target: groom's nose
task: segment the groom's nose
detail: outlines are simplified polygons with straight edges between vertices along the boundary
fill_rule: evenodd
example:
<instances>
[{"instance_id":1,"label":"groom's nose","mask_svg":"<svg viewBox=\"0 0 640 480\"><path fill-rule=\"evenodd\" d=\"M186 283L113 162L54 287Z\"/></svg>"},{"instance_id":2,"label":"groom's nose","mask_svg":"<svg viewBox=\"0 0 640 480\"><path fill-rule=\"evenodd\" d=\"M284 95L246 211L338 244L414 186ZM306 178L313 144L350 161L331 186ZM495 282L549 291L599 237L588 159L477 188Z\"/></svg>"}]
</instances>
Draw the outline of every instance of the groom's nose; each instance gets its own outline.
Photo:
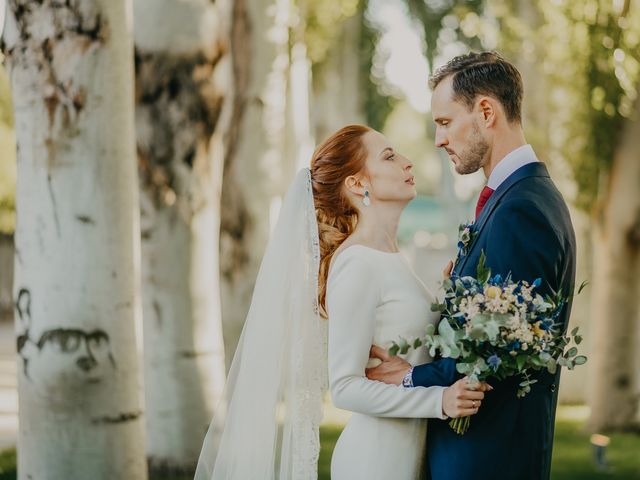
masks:
<instances>
[{"instance_id":1,"label":"groom's nose","mask_svg":"<svg viewBox=\"0 0 640 480\"><path fill-rule=\"evenodd\" d=\"M439 148L446 146L448 142L446 135L442 130L443 129L436 129L435 138L435 146Z\"/></svg>"}]
</instances>

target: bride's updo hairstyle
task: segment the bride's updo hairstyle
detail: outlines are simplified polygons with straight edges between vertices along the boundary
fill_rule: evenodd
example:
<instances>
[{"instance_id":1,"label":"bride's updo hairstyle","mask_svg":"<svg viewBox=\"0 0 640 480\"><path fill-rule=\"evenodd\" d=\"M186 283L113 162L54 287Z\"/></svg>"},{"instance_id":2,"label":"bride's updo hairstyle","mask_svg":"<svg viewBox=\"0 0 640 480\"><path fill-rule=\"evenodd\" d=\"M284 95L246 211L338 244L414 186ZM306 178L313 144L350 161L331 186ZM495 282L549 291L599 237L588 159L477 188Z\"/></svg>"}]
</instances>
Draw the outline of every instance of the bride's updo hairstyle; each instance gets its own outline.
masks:
<instances>
[{"instance_id":1,"label":"bride's updo hairstyle","mask_svg":"<svg viewBox=\"0 0 640 480\"><path fill-rule=\"evenodd\" d=\"M318 146L312 158L310 167L320 244L320 260L318 290L318 302L322 315L326 318L326 297L327 279L330 262L336 250L354 230L358 219L358 212L346 195L344 183L346 178L362 171L366 164L367 150L361 138L372 129L362 125L348 125L339 130Z\"/></svg>"}]
</instances>

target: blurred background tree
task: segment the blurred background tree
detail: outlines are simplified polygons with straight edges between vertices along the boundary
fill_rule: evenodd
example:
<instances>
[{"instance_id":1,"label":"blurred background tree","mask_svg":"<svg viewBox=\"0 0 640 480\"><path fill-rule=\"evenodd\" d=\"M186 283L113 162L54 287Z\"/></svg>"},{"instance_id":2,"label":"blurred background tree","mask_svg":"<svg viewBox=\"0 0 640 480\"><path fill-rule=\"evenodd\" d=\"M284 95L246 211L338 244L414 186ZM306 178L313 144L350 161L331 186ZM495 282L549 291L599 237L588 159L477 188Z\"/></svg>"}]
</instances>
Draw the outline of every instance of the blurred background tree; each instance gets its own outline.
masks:
<instances>
[{"instance_id":1,"label":"blurred background tree","mask_svg":"<svg viewBox=\"0 0 640 480\"><path fill-rule=\"evenodd\" d=\"M228 132L232 93L231 51L230 46L232 3L166 0L134 0L134 21L136 83L135 110L138 164L140 179L142 287L144 330L144 355L147 452L150 476L189 474L198 458L202 444L201 433L206 431L223 390L225 375L225 361L219 290L219 261L220 197L224 159L224 136Z\"/></svg>"}]
</instances>

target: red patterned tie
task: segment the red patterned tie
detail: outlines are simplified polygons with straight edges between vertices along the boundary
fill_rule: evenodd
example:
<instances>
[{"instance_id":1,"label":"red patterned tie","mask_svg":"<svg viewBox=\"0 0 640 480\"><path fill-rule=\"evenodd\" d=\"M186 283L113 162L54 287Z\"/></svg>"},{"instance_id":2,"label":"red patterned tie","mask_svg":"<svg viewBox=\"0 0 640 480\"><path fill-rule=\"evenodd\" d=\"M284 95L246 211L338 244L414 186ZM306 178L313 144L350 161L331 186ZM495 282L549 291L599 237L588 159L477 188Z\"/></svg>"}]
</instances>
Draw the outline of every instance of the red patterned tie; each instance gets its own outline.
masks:
<instances>
[{"instance_id":1,"label":"red patterned tie","mask_svg":"<svg viewBox=\"0 0 640 480\"><path fill-rule=\"evenodd\" d=\"M482 209L492 194L493 194L494 190L487 186L485 186L481 192L477 203L476 210L476 220L477 220L479 216Z\"/></svg>"}]
</instances>

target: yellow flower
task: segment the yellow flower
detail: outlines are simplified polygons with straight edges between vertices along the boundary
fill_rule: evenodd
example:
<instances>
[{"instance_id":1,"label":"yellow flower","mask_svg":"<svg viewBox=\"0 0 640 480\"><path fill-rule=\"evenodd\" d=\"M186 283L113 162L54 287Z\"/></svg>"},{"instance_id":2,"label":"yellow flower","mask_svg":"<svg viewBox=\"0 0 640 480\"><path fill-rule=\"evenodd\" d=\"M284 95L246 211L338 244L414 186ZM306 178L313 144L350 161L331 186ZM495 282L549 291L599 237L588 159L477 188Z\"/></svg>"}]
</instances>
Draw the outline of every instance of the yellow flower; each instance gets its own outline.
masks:
<instances>
[{"instance_id":1,"label":"yellow flower","mask_svg":"<svg viewBox=\"0 0 640 480\"><path fill-rule=\"evenodd\" d=\"M496 286L492 286L488 288L486 293L487 297L492 299L495 298L499 297L501 293L501 289Z\"/></svg>"},{"instance_id":2,"label":"yellow flower","mask_svg":"<svg viewBox=\"0 0 640 480\"><path fill-rule=\"evenodd\" d=\"M544 330L540 328L541 321L537 321L533 326L533 330L535 335L539 337L540 337L544 336L545 332Z\"/></svg>"}]
</instances>

